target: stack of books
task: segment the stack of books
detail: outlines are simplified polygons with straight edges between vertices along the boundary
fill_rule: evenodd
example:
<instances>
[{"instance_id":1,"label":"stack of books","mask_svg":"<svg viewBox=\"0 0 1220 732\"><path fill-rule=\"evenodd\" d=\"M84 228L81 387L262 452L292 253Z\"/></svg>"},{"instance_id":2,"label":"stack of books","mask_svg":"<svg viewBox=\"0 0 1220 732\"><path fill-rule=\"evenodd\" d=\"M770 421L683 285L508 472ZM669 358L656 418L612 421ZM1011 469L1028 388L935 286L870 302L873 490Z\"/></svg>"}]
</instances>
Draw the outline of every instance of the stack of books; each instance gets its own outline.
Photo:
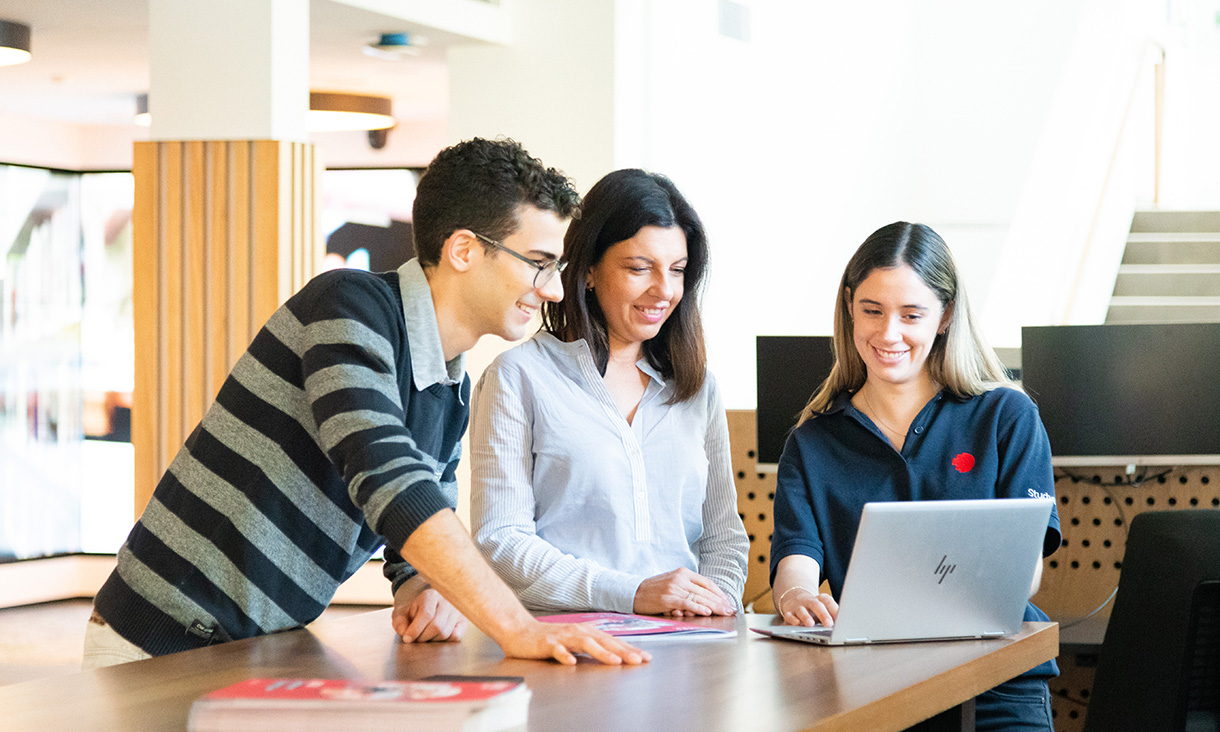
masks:
<instances>
[{"instance_id":1,"label":"stack of books","mask_svg":"<svg viewBox=\"0 0 1220 732\"><path fill-rule=\"evenodd\" d=\"M526 728L530 691L518 677L433 677L419 681L363 681L316 679L266 678L249 679L204 695L191 706L188 724L189 732L300 732L342 730L349 732L382 732L393 729L408 729L471 732L498 732Z\"/></svg>"}]
</instances>

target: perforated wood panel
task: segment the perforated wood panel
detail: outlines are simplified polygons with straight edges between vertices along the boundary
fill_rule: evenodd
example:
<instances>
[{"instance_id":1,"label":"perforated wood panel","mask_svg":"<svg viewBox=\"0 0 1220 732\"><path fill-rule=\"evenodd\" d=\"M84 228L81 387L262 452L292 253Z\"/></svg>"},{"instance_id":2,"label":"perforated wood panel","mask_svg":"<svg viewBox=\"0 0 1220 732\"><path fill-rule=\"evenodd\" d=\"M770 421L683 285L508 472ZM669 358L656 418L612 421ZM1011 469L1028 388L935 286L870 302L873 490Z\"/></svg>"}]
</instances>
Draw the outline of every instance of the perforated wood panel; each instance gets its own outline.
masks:
<instances>
[{"instance_id":1,"label":"perforated wood panel","mask_svg":"<svg viewBox=\"0 0 1220 732\"><path fill-rule=\"evenodd\" d=\"M1033 601L1056 619L1076 618L1089 614L1114 591L1119 579L1128 523L1140 512L1199 508L1220 509L1220 466L1177 468L1139 468L1134 475L1127 475L1123 469L1113 467L1057 469L1056 492L1064 542L1060 549L1046 562L1041 589ZM1108 616L1110 608L1108 604L1097 614Z\"/></svg>"},{"instance_id":2,"label":"perforated wood panel","mask_svg":"<svg viewBox=\"0 0 1220 732\"><path fill-rule=\"evenodd\" d=\"M772 507L776 482L776 475L757 472L755 456L756 444L756 424L754 410L727 410L732 456L732 461L738 498L738 508L750 540L749 570L742 601L748 608L752 602L755 612L771 613L774 609L769 589L769 565L772 528Z\"/></svg>"}]
</instances>

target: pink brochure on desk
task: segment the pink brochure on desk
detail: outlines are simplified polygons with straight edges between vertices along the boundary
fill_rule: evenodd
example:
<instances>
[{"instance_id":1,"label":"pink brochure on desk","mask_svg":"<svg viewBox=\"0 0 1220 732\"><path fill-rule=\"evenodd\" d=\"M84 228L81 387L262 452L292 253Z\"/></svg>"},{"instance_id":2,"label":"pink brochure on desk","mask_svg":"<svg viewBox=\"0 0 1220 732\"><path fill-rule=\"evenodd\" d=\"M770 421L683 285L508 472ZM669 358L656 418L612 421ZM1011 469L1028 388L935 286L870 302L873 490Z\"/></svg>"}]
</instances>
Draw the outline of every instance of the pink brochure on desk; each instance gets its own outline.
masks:
<instances>
[{"instance_id":1,"label":"pink brochure on desk","mask_svg":"<svg viewBox=\"0 0 1220 732\"><path fill-rule=\"evenodd\" d=\"M600 630L614 636L624 637L634 641L659 640L704 640L732 638L737 635L736 630L724 630L707 626L652 616L603 612L592 612L538 616L537 621L553 623L591 623Z\"/></svg>"}]
</instances>

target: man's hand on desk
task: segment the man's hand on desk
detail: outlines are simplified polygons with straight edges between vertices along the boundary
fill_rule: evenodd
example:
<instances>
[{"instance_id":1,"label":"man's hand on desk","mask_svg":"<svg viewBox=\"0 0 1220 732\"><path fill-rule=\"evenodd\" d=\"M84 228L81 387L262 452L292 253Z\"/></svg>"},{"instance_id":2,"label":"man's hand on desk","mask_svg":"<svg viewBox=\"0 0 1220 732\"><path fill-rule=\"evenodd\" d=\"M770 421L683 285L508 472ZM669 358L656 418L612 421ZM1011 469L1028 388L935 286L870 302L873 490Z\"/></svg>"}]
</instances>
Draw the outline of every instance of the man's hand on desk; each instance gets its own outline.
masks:
<instances>
[{"instance_id":1,"label":"man's hand on desk","mask_svg":"<svg viewBox=\"0 0 1220 732\"><path fill-rule=\"evenodd\" d=\"M464 624L467 617L501 647L507 657L529 659L555 659L564 664L576 664L575 653L584 653L605 664L639 664L650 659L650 655L587 625L560 625L541 623L528 613L512 591L494 572L479 553L465 528L451 510L439 511L417 527L405 543L400 553L421 574L401 586L396 594L395 617L402 605L404 618L416 600L411 592L422 593L421 587L433 586L461 610ZM396 632L401 632L398 621L394 620Z\"/></svg>"},{"instance_id":2,"label":"man's hand on desk","mask_svg":"<svg viewBox=\"0 0 1220 732\"><path fill-rule=\"evenodd\" d=\"M556 624L531 621L510 637L497 641L506 655L510 657L528 659L554 659L565 665L573 665L577 662L574 653L583 653L606 665L638 665L652 659L649 654L587 624Z\"/></svg>"},{"instance_id":3,"label":"man's hand on desk","mask_svg":"<svg viewBox=\"0 0 1220 732\"><path fill-rule=\"evenodd\" d=\"M468 621L454 606L424 580L420 574L401 587L395 595L395 603L391 618L392 626L404 642L460 641L468 626Z\"/></svg>"}]
</instances>

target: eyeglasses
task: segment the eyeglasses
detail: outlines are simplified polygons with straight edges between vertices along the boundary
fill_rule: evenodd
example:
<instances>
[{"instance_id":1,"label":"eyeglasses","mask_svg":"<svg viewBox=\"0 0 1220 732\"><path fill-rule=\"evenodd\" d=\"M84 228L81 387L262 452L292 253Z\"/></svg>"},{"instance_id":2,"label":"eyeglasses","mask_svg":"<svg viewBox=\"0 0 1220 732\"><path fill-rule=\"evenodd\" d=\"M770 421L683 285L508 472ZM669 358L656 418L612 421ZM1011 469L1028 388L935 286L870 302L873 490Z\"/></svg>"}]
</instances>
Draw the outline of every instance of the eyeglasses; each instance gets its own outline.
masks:
<instances>
[{"instance_id":1,"label":"eyeglasses","mask_svg":"<svg viewBox=\"0 0 1220 732\"><path fill-rule=\"evenodd\" d=\"M533 289L539 289L546 286L556 274L565 270L569 262L562 260L552 259L541 262L529 258L504 246L500 243L476 232L471 232L480 240L491 247L502 251L524 262L537 270L533 282Z\"/></svg>"}]
</instances>

